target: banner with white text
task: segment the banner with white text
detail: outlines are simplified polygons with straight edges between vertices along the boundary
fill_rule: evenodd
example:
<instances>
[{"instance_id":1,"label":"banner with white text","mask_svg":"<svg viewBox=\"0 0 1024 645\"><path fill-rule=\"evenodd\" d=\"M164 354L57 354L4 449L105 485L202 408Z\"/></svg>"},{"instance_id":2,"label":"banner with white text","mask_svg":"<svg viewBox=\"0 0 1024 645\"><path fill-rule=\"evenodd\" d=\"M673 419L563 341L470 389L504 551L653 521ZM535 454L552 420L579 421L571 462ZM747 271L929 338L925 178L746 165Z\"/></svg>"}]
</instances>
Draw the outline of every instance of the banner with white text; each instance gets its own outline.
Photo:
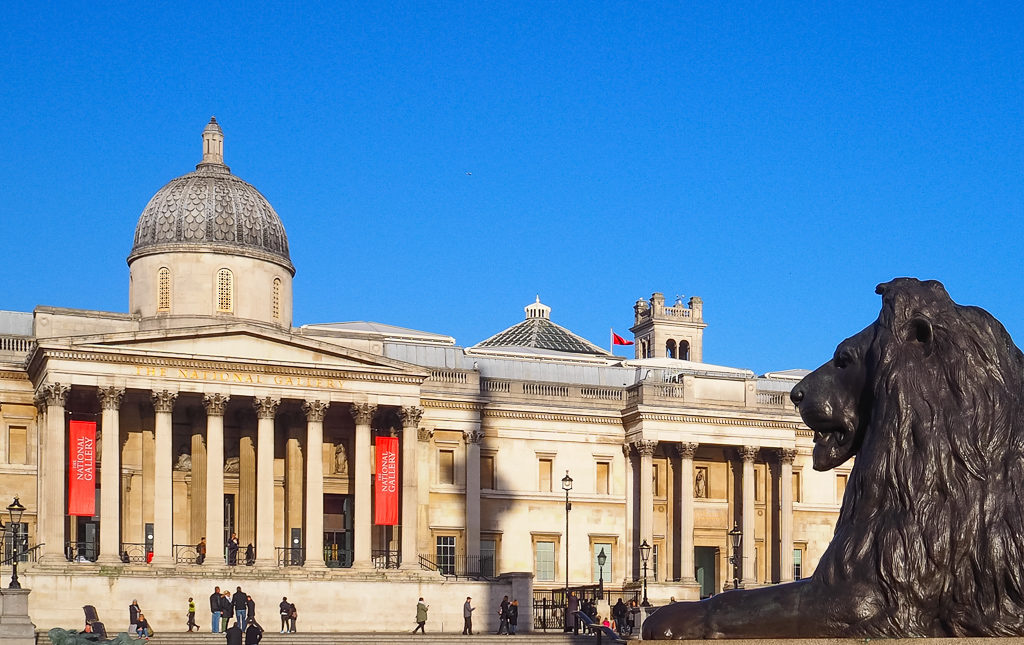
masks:
<instances>
[{"instance_id":1,"label":"banner with white text","mask_svg":"<svg viewBox=\"0 0 1024 645\"><path fill-rule=\"evenodd\" d=\"M95 455L96 423L91 421L78 421L72 420L69 424L68 501L68 516L95 516L96 465Z\"/></svg>"},{"instance_id":2,"label":"banner with white text","mask_svg":"<svg viewBox=\"0 0 1024 645\"><path fill-rule=\"evenodd\" d=\"M376 437L376 445L375 518L373 522L377 525L397 525L398 521L398 437Z\"/></svg>"}]
</instances>

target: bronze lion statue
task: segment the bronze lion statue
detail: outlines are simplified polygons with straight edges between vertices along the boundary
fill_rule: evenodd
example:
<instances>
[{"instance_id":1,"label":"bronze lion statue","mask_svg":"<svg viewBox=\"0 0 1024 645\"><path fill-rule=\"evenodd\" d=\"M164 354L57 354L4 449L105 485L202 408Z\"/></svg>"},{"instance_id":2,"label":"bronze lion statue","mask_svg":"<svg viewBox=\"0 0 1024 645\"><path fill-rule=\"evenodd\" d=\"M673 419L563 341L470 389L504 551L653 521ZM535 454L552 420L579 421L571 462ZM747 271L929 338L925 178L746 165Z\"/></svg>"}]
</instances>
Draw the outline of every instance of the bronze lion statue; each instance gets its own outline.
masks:
<instances>
[{"instance_id":1,"label":"bronze lion statue","mask_svg":"<svg viewBox=\"0 0 1024 645\"><path fill-rule=\"evenodd\" d=\"M699 602L677 603L656 610L643 625L643 639L744 638L1009 636L1024 633L1024 358L1002 325L982 308L955 305L940 282L901 278L877 286L883 305L876 321L838 346L832 359L797 383L790 395L806 425L814 431L813 468L823 472L856 456L832 540L811 578L781 585L729 591Z\"/></svg>"}]
</instances>

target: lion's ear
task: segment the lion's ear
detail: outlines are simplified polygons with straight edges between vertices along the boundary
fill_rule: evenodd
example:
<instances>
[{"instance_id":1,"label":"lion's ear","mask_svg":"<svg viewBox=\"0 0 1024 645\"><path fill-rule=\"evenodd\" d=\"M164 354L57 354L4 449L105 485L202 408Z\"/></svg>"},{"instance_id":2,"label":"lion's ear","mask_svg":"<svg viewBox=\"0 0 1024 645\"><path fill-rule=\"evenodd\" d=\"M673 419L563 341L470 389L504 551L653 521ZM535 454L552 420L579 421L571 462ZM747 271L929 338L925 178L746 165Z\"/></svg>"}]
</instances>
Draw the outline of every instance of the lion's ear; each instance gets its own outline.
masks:
<instances>
[{"instance_id":1,"label":"lion's ear","mask_svg":"<svg viewBox=\"0 0 1024 645\"><path fill-rule=\"evenodd\" d=\"M920 317L916 317L909 321L907 339L908 341L920 343L926 345L930 349L933 336L932 324L926 318Z\"/></svg>"}]
</instances>

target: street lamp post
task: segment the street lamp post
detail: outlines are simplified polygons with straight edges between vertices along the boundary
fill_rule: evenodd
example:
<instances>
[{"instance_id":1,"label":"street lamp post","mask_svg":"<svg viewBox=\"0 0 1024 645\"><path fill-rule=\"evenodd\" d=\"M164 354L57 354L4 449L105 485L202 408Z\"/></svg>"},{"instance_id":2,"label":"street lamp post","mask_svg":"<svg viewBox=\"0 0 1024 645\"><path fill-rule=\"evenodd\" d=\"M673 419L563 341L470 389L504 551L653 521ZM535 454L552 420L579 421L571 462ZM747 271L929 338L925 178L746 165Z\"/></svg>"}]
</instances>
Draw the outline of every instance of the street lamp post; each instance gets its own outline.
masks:
<instances>
[{"instance_id":1,"label":"street lamp post","mask_svg":"<svg viewBox=\"0 0 1024 645\"><path fill-rule=\"evenodd\" d=\"M652 548L645 539L639 547L643 570L643 598L641 606L646 607L650 607L650 605L647 594L647 578L648 562Z\"/></svg>"},{"instance_id":2,"label":"street lamp post","mask_svg":"<svg viewBox=\"0 0 1024 645\"><path fill-rule=\"evenodd\" d=\"M741 562L740 549L742 542L742 532L735 521L734 526L728 533L731 540L732 550L732 555L730 558L730 562L733 566L734 579L733 580L734 584L733 588L737 590L740 586L739 580L740 576L739 570Z\"/></svg>"},{"instance_id":3,"label":"street lamp post","mask_svg":"<svg viewBox=\"0 0 1024 645\"><path fill-rule=\"evenodd\" d=\"M566 520L565 537L565 601L566 605L564 613L565 615L565 631L568 632L571 628L568 610L569 602L569 513L571 509L571 503L569 500L569 492L571 491L573 481L567 469L566 474L562 479L562 487L565 492L565 516Z\"/></svg>"},{"instance_id":4,"label":"street lamp post","mask_svg":"<svg viewBox=\"0 0 1024 645\"><path fill-rule=\"evenodd\" d=\"M597 560L599 567L599 599L604 601L603 582L603 568L607 561L607 556L603 547L602 548L597 556Z\"/></svg>"},{"instance_id":5,"label":"street lamp post","mask_svg":"<svg viewBox=\"0 0 1024 645\"><path fill-rule=\"evenodd\" d=\"M20 524L25 508L24 506L20 504L19 500L16 496L13 502L7 508L9 519L8 527L11 534L11 545L12 575L9 586L10 589L21 589L17 573L17 562L20 555L17 542L17 528Z\"/></svg>"}]
</instances>

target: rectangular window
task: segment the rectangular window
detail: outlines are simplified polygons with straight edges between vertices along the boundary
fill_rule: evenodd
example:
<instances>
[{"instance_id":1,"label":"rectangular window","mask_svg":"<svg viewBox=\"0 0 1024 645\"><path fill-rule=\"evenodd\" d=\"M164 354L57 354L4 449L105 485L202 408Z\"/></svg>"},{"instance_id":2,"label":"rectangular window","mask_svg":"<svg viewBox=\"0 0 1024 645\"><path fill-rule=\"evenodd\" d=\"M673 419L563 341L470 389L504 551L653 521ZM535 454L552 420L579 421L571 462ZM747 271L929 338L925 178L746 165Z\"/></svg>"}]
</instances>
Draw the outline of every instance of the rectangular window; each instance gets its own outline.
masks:
<instances>
[{"instance_id":1,"label":"rectangular window","mask_svg":"<svg viewBox=\"0 0 1024 645\"><path fill-rule=\"evenodd\" d=\"M8 431L7 443L8 447L8 463L13 464L28 464L27 437L27 428L23 426L9 426Z\"/></svg>"},{"instance_id":2,"label":"rectangular window","mask_svg":"<svg viewBox=\"0 0 1024 645\"><path fill-rule=\"evenodd\" d=\"M555 581L555 543L552 541L538 541L535 545L535 574L538 581Z\"/></svg>"},{"instance_id":3,"label":"rectangular window","mask_svg":"<svg viewBox=\"0 0 1024 645\"><path fill-rule=\"evenodd\" d=\"M593 582L597 583L603 580L606 584L611 581L612 571L612 543L592 543L592 560ZM605 554L605 563L603 567L600 566L599 557L602 552Z\"/></svg>"},{"instance_id":4,"label":"rectangular window","mask_svg":"<svg viewBox=\"0 0 1024 645\"><path fill-rule=\"evenodd\" d=\"M2 559L6 562L11 560L17 553L17 560L25 563L28 559L28 523L13 523L13 530L5 531L3 535Z\"/></svg>"},{"instance_id":5,"label":"rectangular window","mask_svg":"<svg viewBox=\"0 0 1024 645\"><path fill-rule=\"evenodd\" d=\"M655 582L659 580L658 574L659 570L659 557L660 553L659 544L655 543L652 547L650 559L650 566L651 568L649 573Z\"/></svg>"},{"instance_id":6,"label":"rectangular window","mask_svg":"<svg viewBox=\"0 0 1024 645\"><path fill-rule=\"evenodd\" d=\"M436 536L436 562L439 572L445 575L453 575L455 571L456 547L456 540L455 536Z\"/></svg>"},{"instance_id":7,"label":"rectangular window","mask_svg":"<svg viewBox=\"0 0 1024 645\"><path fill-rule=\"evenodd\" d=\"M538 491L549 492L552 490L552 475L553 463L552 459L547 458L543 458L538 460Z\"/></svg>"},{"instance_id":8,"label":"rectangular window","mask_svg":"<svg viewBox=\"0 0 1024 645\"><path fill-rule=\"evenodd\" d=\"M443 449L438 452L439 457L438 470L438 482L441 484L455 484L454 450Z\"/></svg>"},{"instance_id":9,"label":"rectangular window","mask_svg":"<svg viewBox=\"0 0 1024 645\"><path fill-rule=\"evenodd\" d=\"M494 455L484 455L480 457L480 489L494 489Z\"/></svg>"},{"instance_id":10,"label":"rectangular window","mask_svg":"<svg viewBox=\"0 0 1024 645\"><path fill-rule=\"evenodd\" d=\"M660 482L660 463L652 463L652 495L655 497L661 497Z\"/></svg>"},{"instance_id":11,"label":"rectangular window","mask_svg":"<svg viewBox=\"0 0 1024 645\"><path fill-rule=\"evenodd\" d=\"M793 580L799 580L802 578L802 549L793 549Z\"/></svg>"},{"instance_id":12,"label":"rectangular window","mask_svg":"<svg viewBox=\"0 0 1024 645\"><path fill-rule=\"evenodd\" d=\"M754 472L754 490L755 488L754 497L756 502L764 502L764 487L763 468L755 465Z\"/></svg>"},{"instance_id":13,"label":"rectangular window","mask_svg":"<svg viewBox=\"0 0 1024 645\"><path fill-rule=\"evenodd\" d=\"M802 501L801 478L801 473L795 470L792 474L792 496L794 504Z\"/></svg>"},{"instance_id":14,"label":"rectangular window","mask_svg":"<svg viewBox=\"0 0 1024 645\"><path fill-rule=\"evenodd\" d=\"M492 577L495 575L496 559L496 541L492 539L481 539L480 544L480 572L482 576Z\"/></svg>"},{"instance_id":15,"label":"rectangular window","mask_svg":"<svg viewBox=\"0 0 1024 645\"><path fill-rule=\"evenodd\" d=\"M841 503L843 499L847 485L848 475L844 474L837 474L836 479L836 499L838 503Z\"/></svg>"},{"instance_id":16,"label":"rectangular window","mask_svg":"<svg viewBox=\"0 0 1024 645\"><path fill-rule=\"evenodd\" d=\"M596 467L596 493L602 495L606 495L610 493L610 464L607 462L597 462Z\"/></svg>"}]
</instances>

